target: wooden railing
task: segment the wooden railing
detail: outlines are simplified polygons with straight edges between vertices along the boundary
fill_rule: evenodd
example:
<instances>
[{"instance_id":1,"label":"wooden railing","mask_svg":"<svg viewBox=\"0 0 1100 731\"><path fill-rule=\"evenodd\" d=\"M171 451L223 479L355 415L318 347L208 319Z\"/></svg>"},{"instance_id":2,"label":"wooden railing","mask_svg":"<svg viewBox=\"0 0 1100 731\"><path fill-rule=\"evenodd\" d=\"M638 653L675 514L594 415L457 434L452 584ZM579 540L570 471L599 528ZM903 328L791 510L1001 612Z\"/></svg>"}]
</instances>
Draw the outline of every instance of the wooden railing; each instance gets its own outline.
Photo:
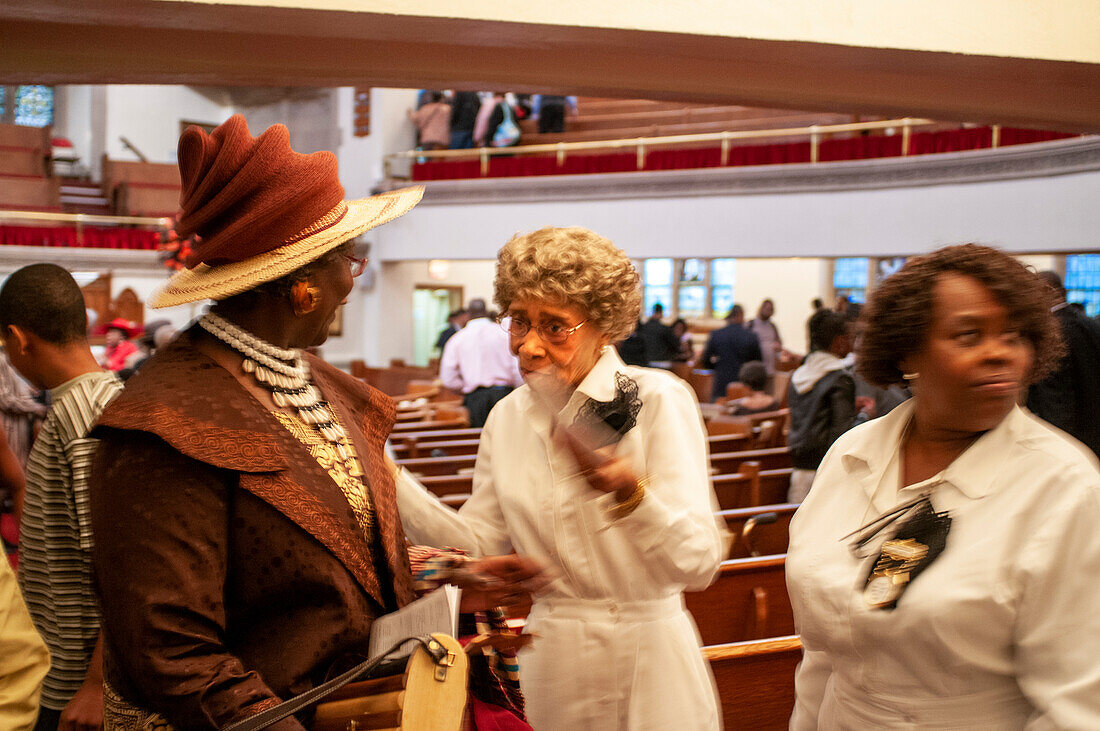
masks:
<instances>
[{"instance_id":1,"label":"wooden railing","mask_svg":"<svg viewBox=\"0 0 1100 731\"><path fill-rule=\"evenodd\" d=\"M733 131L624 139L527 145L499 148L480 148L425 151L413 150L390 154L384 157L385 177L392 177L391 165L394 161L416 159L447 160L476 158L480 160L480 176L488 176L490 158L494 156L512 156L523 154L555 153L559 167L563 165L568 152L635 148L638 170L644 169L646 151L651 148L701 143L719 142L721 146L721 166L727 165L733 141L780 137L795 137L810 136L810 163L818 163L820 143L824 137L834 134L900 128L902 137L901 154L908 157L909 153L912 128L940 124L932 120L917 118L898 119L834 125L813 125L808 127ZM999 145L999 126L993 126L993 148Z\"/></svg>"},{"instance_id":2,"label":"wooden railing","mask_svg":"<svg viewBox=\"0 0 1100 731\"><path fill-rule=\"evenodd\" d=\"M163 231L171 227L172 219L160 217L145 217L43 212L11 210L0 210L0 225L9 224L67 224L75 228L77 245L84 246L84 227L130 227L155 228Z\"/></svg>"}]
</instances>

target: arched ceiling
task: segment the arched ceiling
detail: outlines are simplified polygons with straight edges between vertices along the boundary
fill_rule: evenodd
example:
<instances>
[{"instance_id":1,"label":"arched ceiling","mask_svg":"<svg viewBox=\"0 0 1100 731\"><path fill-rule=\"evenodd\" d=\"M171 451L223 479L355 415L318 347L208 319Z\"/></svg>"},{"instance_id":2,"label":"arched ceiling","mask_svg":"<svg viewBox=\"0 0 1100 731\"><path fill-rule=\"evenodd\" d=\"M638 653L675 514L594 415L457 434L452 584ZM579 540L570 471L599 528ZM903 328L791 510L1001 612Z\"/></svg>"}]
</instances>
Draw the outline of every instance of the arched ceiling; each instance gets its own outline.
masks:
<instances>
[{"instance_id":1,"label":"arched ceiling","mask_svg":"<svg viewBox=\"0 0 1100 731\"><path fill-rule=\"evenodd\" d=\"M559 0L553 3L447 0L241 0L237 3L165 0L5 0L0 5L0 83L164 83L215 86L379 86L547 91L956 120L1054 128L1077 132L1100 132L1100 5L1072 0L955 0L924 0L921 4L858 0L832 1L669 0L659 3Z\"/></svg>"}]
</instances>

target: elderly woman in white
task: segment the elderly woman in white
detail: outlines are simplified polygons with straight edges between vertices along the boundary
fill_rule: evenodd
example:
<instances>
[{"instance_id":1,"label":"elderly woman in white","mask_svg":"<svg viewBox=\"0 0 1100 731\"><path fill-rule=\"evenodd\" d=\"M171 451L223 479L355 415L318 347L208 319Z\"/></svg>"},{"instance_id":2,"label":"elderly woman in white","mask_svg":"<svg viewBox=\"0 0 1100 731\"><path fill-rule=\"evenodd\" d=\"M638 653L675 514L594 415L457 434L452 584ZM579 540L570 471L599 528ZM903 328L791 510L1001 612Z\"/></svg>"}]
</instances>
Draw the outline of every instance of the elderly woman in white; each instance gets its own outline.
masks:
<instances>
[{"instance_id":1,"label":"elderly woman in white","mask_svg":"<svg viewBox=\"0 0 1100 731\"><path fill-rule=\"evenodd\" d=\"M683 605L682 591L709 585L723 557L724 536L713 515L716 502L709 484L705 438L696 400L686 384L665 372L626 366L611 346L635 327L640 305L638 278L628 258L608 240L582 228L547 228L511 239L499 254L495 296L527 383L494 407L482 432L471 498L457 513L441 505L406 474L398 474L398 503L406 531L412 540L462 548L482 556L514 550L542 562L558 576L535 600L526 627L538 638L519 657L530 722L537 729L712 729L721 727L714 683L700 652L697 629Z\"/></svg>"},{"instance_id":2,"label":"elderly woman in white","mask_svg":"<svg viewBox=\"0 0 1100 731\"><path fill-rule=\"evenodd\" d=\"M1100 729L1100 473L1083 446L1016 406L1024 387L1054 367L1063 352L1044 284L1012 257L987 247L964 244L912 259L875 292L866 310L858 363L867 380L883 386L907 379L915 397L882 418L849 431L835 443L819 469L811 491L792 522L786 579L805 653L797 674L793 729L903 728L908 729Z\"/></svg>"}]
</instances>

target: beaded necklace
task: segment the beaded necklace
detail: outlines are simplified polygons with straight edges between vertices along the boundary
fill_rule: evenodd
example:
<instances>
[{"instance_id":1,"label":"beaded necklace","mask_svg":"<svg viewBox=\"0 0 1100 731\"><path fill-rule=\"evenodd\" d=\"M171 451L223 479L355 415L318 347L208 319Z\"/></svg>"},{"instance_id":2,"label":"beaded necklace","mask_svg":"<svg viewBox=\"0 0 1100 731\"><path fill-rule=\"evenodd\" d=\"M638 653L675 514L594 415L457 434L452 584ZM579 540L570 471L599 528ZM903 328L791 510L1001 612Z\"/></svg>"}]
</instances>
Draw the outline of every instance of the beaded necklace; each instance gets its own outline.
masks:
<instances>
[{"instance_id":1,"label":"beaded necklace","mask_svg":"<svg viewBox=\"0 0 1100 731\"><path fill-rule=\"evenodd\" d=\"M273 401L278 407L294 406L301 421L315 429L326 440L336 446L342 458L347 459L346 448L348 437L344 428L336 419L327 402L323 400L321 392L311 382L308 364L297 349L283 349L265 341L212 312L207 312L198 319L199 326L243 356L242 370L271 392Z\"/></svg>"}]
</instances>

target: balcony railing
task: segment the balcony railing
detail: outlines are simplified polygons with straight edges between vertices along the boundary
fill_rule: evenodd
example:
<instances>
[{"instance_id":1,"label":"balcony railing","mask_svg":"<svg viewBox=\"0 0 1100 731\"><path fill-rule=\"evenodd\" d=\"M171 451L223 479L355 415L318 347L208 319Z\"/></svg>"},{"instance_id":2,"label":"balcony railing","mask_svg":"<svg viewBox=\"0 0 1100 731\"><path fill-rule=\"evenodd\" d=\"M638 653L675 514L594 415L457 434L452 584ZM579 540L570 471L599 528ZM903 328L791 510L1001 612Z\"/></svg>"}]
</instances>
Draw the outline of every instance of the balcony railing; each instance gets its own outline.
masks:
<instances>
[{"instance_id":1,"label":"balcony railing","mask_svg":"<svg viewBox=\"0 0 1100 731\"><path fill-rule=\"evenodd\" d=\"M68 246L98 248L156 249L159 238L149 228L160 232L169 228L172 221L168 218L78 214L9 210L0 210L0 244L9 244L40 246Z\"/></svg>"},{"instance_id":2,"label":"balcony railing","mask_svg":"<svg viewBox=\"0 0 1100 731\"><path fill-rule=\"evenodd\" d=\"M480 174L483 178L489 174L489 162L492 157L552 153L556 155L557 165L562 167L568 154L582 151L635 149L637 170L644 170L646 153L649 149L690 144L719 142L721 149L721 167L728 164L733 141L783 137L810 137L810 163L818 163L821 140L831 135L846 133L893 129L901 129L901 156L910 155L912 129L941 123L932 120L917 118L899 119L832 125L813 125L808 127L733 131L653 137L513 146L514 147L424 151L413 150L390 154L384 157L384 168L387 177L392 177L392 163L401 160L480 160ZM992 147L999 146L1000 126L992 126Z\"/></svg>"}]
</instances>

